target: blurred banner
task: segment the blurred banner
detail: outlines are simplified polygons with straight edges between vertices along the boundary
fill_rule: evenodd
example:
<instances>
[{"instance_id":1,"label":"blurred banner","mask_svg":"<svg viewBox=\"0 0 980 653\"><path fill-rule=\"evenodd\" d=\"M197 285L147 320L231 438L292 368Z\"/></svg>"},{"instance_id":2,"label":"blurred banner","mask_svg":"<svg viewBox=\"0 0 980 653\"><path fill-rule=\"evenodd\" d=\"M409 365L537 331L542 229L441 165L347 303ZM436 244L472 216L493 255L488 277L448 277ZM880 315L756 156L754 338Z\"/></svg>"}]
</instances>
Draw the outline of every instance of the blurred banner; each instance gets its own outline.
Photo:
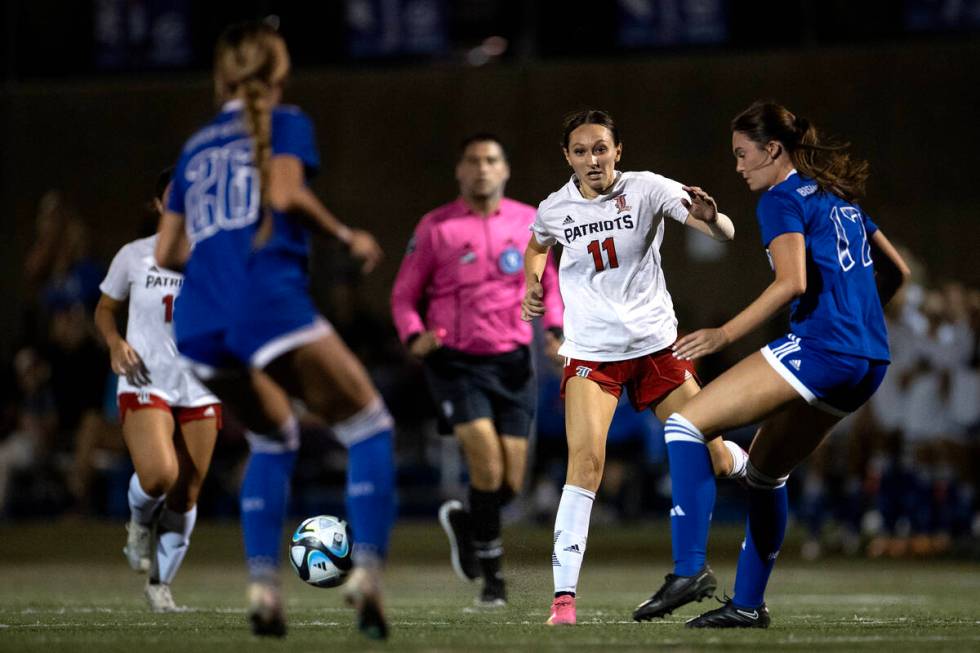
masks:
<instances>
[{"instance_id":1,"label":"blurred banner","mask_svg":"<svg viewBox=\"0 0 980 653\"><path fill-rule=\"evenodd\" d=\"M447 13L445 3L441 0L346 0L346 16L348 55L355 59L369 59L385 57L441 55L448 47Z\"/></svg>"},{"instance_id":2,"label":"blurred banner","mask_svg":"<svg viewBox=\"0 0 980 653\"><path fill-rule=\"evenodd\" d=\"M905 0L904 24L908 31L931 32L957 30L970 30L980 28L980 0Z\"/></svg>"},{"instance_id":3,"label":"blurred banner","mask_svg":"<svg viewBox=\"0 0 980 653\"><path fill-rule=\"evenodd\" d=\"M93 6L94 16L95 66L102 70L137 70L149 68L174 68L188 66L192 61L192 53L190 30L190 0L96 0Z\"/></svg>"},{"instance_id":4,"label":"blurred banner","mask_svg":"<svg viewBox=\"0 0 980 653\"><path fill-rule=\"evenodd\" d=\"M728 0L617 0L618 14L618 45L625 47L657 47L696 44L720 44L729 41L728 16Z\"/></svg>"}]
</instances>

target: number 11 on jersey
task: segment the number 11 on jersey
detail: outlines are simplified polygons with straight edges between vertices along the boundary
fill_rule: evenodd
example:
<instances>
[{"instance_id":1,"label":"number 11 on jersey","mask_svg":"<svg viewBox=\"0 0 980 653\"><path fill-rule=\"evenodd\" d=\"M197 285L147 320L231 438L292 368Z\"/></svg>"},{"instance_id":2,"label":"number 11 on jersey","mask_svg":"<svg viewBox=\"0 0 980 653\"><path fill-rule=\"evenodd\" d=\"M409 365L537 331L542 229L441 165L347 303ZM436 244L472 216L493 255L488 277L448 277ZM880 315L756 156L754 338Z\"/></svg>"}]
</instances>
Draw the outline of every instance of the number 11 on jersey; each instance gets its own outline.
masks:
<instances>
[{"instance_id":1,"label":"number 11 on jersey","mask_svg":"<svg viewBox=\"0 0 980 653\"><path fill-rule=\"evenodd\" d=\"M165 323L170 323L173 319L173 311L175 295L169 294L162 298L161 302L165 305Z\"/></svg>"},{"instance_id":2,"label":"number 11 on jersey","mask_svg":"<svg viewBox=\"0 0 980 653\"><path fill-rule=\"evenodd\" d=\"M603 271L606 267L601 250L605 250L609 263L607 268L618 268L618 261L613 237L609 237L601 242L596 240L589 243L587 250L592 254L597 271Z\"/></svg>"}]
</instances>

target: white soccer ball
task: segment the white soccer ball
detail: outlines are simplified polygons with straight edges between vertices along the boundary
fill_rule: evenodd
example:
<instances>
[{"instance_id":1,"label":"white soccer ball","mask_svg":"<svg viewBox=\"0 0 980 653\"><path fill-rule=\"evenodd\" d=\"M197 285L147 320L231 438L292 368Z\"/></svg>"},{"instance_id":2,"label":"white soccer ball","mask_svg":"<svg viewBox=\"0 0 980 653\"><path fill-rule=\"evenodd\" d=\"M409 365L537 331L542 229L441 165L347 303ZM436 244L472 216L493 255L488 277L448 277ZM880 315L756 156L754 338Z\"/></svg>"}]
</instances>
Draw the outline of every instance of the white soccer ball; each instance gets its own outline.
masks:
<instances>
[{"instance_id":1,"label":"white soccer ball","mask_svg":"<svg viewBox=\"0 0 980 653\"><path fill-rule=\"evenodd\" d=\"M305 519L293 534L290 545L290 560L300 579L311 585L322 588L336 587L344 582L352 567L352 537L350 528L346 521L333 516L322 515Z\"/></svg>"}]
</instances>

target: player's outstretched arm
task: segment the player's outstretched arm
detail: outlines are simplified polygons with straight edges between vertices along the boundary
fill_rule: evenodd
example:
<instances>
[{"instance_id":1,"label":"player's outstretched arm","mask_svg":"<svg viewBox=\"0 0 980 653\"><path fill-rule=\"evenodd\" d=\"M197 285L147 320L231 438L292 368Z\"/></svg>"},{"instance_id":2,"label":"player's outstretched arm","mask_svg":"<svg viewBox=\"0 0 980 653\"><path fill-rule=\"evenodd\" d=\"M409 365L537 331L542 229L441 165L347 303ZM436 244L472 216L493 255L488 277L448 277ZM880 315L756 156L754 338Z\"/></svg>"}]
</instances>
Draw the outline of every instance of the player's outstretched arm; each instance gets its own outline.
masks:
<instances>
[{"instance_id":1,"label":"player's outstretched arm","mask_svg":"<svg viewBox=\"0 0 980 653\"><path fill-rule=\"evenodd\" d=\"M875 277L882 306L886 305L900 288L911 279L911 270L900 254L879 229L871 236L872 259L874 263Z\"/></svg>"},{"instance_id":2,"label":"player's outstretched arm","mask_svg":"<svg viewBox=\"0 0 980 653\"><path fill-rule=\"evenodd\" d=\"M273 209L280 212L299 214L307 218L313 229L325 235L336 238L348 246L352 255L362 262L362 270L367 273L373 270L383 257L383 252L374 237L367 231L351 228L343 224L316 196L306 185L302 163L299 158L291 155L276 155L270 161L269 194L268 200Z\"/></svg>"},{"instance_id":3,"label":"player's outstretched arm","mask_svg":"<svg viewBox=\"0 0 980 653\"><path fill-rule=\"evenodd\" d=\"M774 316L793 300L805 292L807 283L806 274L805 243L803 234L789 231L774 238L769 245L775 272L775 279L751 304L720 328L698 330L679 339L674 346L674 356L683 359L695 359L716 352L754 330Z\"/></svg>"},{"instance_id":4,"label":"player's outstretched arm","mask_svg":"<svg viewBox=\"0 0 980 653\"><path fill-rule=\"evenodd\" d=\"M689 200L681 199L682 204L689 210L688 218L685 224L701 232L718 241L728 241L733 240L735 232L734 225L730 218L719 211L715 200L702 189L695 186L684 186L683 190L689 194Z\"/></svg>"},{"instance_id":5,"label":"player's outstretched arm","mask_svg":"<svg viewBox=\"0 0 980 653\"><path fill-rule=\"evenodd\" d=\"M547 261L549 247L540 244L533 234L529 240L525 253L524 266L526 289L525 295L521 307L521 318L525 321L530 321L545 314L544 291L541 281Z\"/></svg>"}]
</instances>

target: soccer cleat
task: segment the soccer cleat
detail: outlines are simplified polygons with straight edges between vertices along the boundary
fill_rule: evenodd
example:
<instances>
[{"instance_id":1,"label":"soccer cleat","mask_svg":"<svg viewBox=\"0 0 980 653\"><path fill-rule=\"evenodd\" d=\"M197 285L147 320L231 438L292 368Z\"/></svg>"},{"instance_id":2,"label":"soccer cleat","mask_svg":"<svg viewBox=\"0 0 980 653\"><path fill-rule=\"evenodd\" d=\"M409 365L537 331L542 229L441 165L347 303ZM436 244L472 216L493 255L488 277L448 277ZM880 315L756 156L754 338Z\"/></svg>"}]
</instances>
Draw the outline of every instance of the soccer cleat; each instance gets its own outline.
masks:
<instances>
[{"instance_id":1,"label":"soccer cleat","mask_svg":"<svg viewBox=\"0 0 980 653\"><path fill-rule=\"evenodd\" d=\"M717 586L717 580L709 566L705 565L698 573L692 576L679 576L672 573L666 575L664 583L659 590L635 609L632 617L637 621L647 621L654 618L664 617L683 605L696 601L700 602L706 597L713 596Z\"/></svg>"},{"instance_id":2,"label":"soccer cleat","mask_svg":"<svg viewBox=\"0 0 980 653\"><path fill-rule=\"evenodd\" d=\"M480 569L472 539L469 514L458 500L449 500L442 504L439 510L439 521L447 535L451 548L451 561L453 569L462 580L469 582L474 581L481 576Z\"/></svg>"},{"instance_id":3,"label":"soccer cleat","mask_svg":"<svg viewBox=\"0 0 980 653\"><path fill-rule=\"evenodd\" d=\"M560 625L576 625L576 617L575 596L563 595L555 598L552 604L550 615L545 624L553 626Z\"/></svg>"},{"instance_id":4,"label":"soccer cleat","mask_svg":"<svg viewBox=\"0 0 980 653\"><path fill-rule=\"evenodd\" d=\"M485 583L479 597L475 601L477 607L482 608L492 608L505 607L507 603L505 582L498 579Z\"/></svg>"},{"instance_id":5,"label":"soccer cleat","mask_svg":"<svg viewBox=\"0 0 980 653\"><path fill-rule=\"evenodd\" d=\"M733 604L731 599L727 597L722 607L710 611L687 621L685 626L689 628L767 628L770 624L770 617L768 609L764 604L758 608L750 609L737 607Z\"/></svg>"},{"instance_id":6,"label":"soccer cleat","mask_svg":"<svg viewBox=\"0 0 980 653\"><path fill-rule=\"evenodd\" d=\"M168 584L162 583L150 583L148 582L145 587L144 595L152 612L157 613L163 613L176 612L179 610L174 601Z\"/></svg>"},{"instance_id":7,"label":"soccer cleat","mask_svg":"<svg viewBox=\"0 0 980 653\"><path fill-rule=\"evenodd\" d=\"M151 526L144 526L132 519L126 524L127 536L127 543L122 550L131 568L138 573L147 573L151 566L151 562L153 535Z\"/></svg>"},{"instance_id":8,"label":"soccer cleat","mask_svg":"<svg viewBox=\"0 0 980 653\"><path fill-rule=\"evenodd\" d=\"M378 572L369 570L363 567L355 567L346 583L344 591L346 602L357 611L357 626L360 632L370 639L383 640L388 637L388 627L382 610L380 580Z\"/></svg>"},{"instance_id":9,"label":"soccer cleat","mask_svg":"<svg viewBox=\"0 0 980 653\"><path fill-rule=\"evenodd\" d=\"M280 589L276 583L268 582L253 582L249 584L247 595L249 604L248 611L248 617L254 635L259 636L284 637L286 633L286 625Z\"/></svg>"}]
</instances>

